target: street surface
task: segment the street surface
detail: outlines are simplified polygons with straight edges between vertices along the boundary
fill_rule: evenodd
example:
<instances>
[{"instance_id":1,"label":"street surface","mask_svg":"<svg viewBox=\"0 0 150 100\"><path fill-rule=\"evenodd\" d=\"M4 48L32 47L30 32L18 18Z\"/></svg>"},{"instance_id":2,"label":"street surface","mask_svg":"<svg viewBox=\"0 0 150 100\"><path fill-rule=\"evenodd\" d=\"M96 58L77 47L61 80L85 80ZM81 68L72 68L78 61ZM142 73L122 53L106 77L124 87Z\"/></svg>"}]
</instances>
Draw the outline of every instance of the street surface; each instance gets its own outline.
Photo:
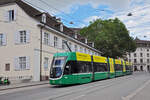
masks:
<instances>
[{"instance_id":1,"label":"street surface","mask_svg":"<svg viewBox=\"0 0 150 100\"><path fill-rule=\"evenodd\" d=\"M150 88L150 74L146 72L137 72L132 75L110 79L99 81L94 82L86 84L81 85L65 86L52 86L48 84L45 85L37 86L22 88L8 90L0 91L0 100L150 100L150 94L149 96Z\"/></svg>"}]
</instances>

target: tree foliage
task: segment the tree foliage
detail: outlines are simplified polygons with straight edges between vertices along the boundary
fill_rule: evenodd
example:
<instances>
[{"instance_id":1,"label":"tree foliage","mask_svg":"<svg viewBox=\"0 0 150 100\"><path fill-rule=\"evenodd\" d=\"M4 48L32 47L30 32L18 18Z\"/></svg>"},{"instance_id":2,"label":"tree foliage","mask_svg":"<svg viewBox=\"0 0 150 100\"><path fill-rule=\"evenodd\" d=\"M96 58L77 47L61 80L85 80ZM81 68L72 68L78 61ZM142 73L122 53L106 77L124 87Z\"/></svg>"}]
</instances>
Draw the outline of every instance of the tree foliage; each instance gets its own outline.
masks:
<instances>
[{"instance_id":1,"label":"tree foliage","mask_svg":"<svg viewBox=\"0 0 150 100\"><path fill-rule=\"evenodd\" d=\"M89 40L94 42L95 44L96 49L100 50L102 52L102 56L111 57L113 58L122 57L128 53L126 52L134 52L136 49L136 44L133 38L129 36L129 32L123 23L117 18L113 19L105 20L98 19L92 22L89 23L91 24L87 27L84 27L80 32L81 35L88 38Z\"/></svg>"}]
</instances>

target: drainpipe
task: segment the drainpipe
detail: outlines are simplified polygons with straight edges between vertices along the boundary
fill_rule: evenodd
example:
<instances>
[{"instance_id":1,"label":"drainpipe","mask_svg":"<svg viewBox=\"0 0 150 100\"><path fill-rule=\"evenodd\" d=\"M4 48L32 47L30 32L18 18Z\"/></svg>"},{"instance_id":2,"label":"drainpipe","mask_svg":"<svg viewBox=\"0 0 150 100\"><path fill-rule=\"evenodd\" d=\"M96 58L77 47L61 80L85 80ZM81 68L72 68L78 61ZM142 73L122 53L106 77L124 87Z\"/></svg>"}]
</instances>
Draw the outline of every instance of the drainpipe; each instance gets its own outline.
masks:
<instances>
[{"instance_id":1,"label":"drainpipe","mask_svg":"<svg viewBox=\"0 0 150 100\"><path fill-rule=\"evenodd\" d=\"M40 31L40 81L42 81L42 46L43 48L42 43L42 38L43 40L42 33L44 31L42 31L44 27L45 26L41 26Z\"/></svg>"}]
</instances>

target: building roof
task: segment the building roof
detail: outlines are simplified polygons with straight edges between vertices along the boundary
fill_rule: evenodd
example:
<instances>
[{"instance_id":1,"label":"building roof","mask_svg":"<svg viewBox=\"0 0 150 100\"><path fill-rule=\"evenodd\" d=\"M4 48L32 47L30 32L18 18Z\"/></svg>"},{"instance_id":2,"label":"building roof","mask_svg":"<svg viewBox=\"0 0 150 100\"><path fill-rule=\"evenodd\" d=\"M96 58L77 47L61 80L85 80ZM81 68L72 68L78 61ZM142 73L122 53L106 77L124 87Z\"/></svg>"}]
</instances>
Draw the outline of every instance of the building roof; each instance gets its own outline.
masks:
<instances>
[{"instance_id":1,"label":"building roof","mask_svg":"<svg viewBox=\"0 0 150 100\"><path fill-rule=\"evenodd\" d=\"M146 40L141 40L137 38L135 40L138 47L150 47L150 41Z\"/></svg>"},{"instance_id":2,"label":"building roof","mask_svg":"<svg viewBox=\"0 0 150 100\"><path fill-rule=\"evenodd\" d=\"M141 40L137 38L135 39L136 43L150 43L150 41L146 40Z\"/></svg>"},{"instance_id":3,"label":"building roof","mask_svg":"<svg viewBox=\"0 0 150 100\"><path fill-rule=\"evenodd\" d=\"M8 4L9 3L13 3L17 1L18 0L0 0L0 5Z\"/></svg>"},{"instance_id":4,"label":"building roof","mask_svg":"<svg viewBox=\"0 0 150 100\"><path fill-rule=\"evenodd\" d=\"M82 28L69 28L72 30L76 33L79 33L81 29Z\"/></svg>"}]
</instances>

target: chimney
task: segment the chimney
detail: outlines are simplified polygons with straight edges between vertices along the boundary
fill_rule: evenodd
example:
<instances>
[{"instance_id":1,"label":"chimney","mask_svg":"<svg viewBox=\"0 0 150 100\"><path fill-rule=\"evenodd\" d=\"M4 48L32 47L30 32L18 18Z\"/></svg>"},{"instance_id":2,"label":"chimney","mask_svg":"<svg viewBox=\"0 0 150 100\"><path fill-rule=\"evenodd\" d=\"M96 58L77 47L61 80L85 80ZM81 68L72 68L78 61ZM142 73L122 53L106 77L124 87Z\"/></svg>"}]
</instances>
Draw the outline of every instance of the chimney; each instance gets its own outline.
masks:
<instances>
[{"instance_id":1,"label":"chimney","mask_svg":"<svg viewBox=\"0 0 150 100\"><path fill-rule=\"evenodd\" d=\"M60 31L63 32L63 27L64 27L62 23L60 25Z\"/></svg>"},{"instance_id":2,"label":"chimney","mask_svg":"<svg viewBox=\"0 0 150 100\"><path fill-rule=\"evenodd\" d=\"M77 39L77 33L75 33L74 36L75 39Z\"/></svg>"},{"instance_id":3,"label":"chimney","mask_svg":"<svg viewBox=\"0 0 150 100\"><path fill-rule=\"evenodd\" d=\"M87 45L88 41L87 38L85 38L85 42Z\"/></svg>"},{"instance_id":4,"label":"chimney","mask_svg":"<svg viewBox=\"0 0 150 100\"><path fill-rule=\"evenodd\" d=\"M94 49L94 42L92 42L92 46Z\"/></svg>"}]
</instances>

